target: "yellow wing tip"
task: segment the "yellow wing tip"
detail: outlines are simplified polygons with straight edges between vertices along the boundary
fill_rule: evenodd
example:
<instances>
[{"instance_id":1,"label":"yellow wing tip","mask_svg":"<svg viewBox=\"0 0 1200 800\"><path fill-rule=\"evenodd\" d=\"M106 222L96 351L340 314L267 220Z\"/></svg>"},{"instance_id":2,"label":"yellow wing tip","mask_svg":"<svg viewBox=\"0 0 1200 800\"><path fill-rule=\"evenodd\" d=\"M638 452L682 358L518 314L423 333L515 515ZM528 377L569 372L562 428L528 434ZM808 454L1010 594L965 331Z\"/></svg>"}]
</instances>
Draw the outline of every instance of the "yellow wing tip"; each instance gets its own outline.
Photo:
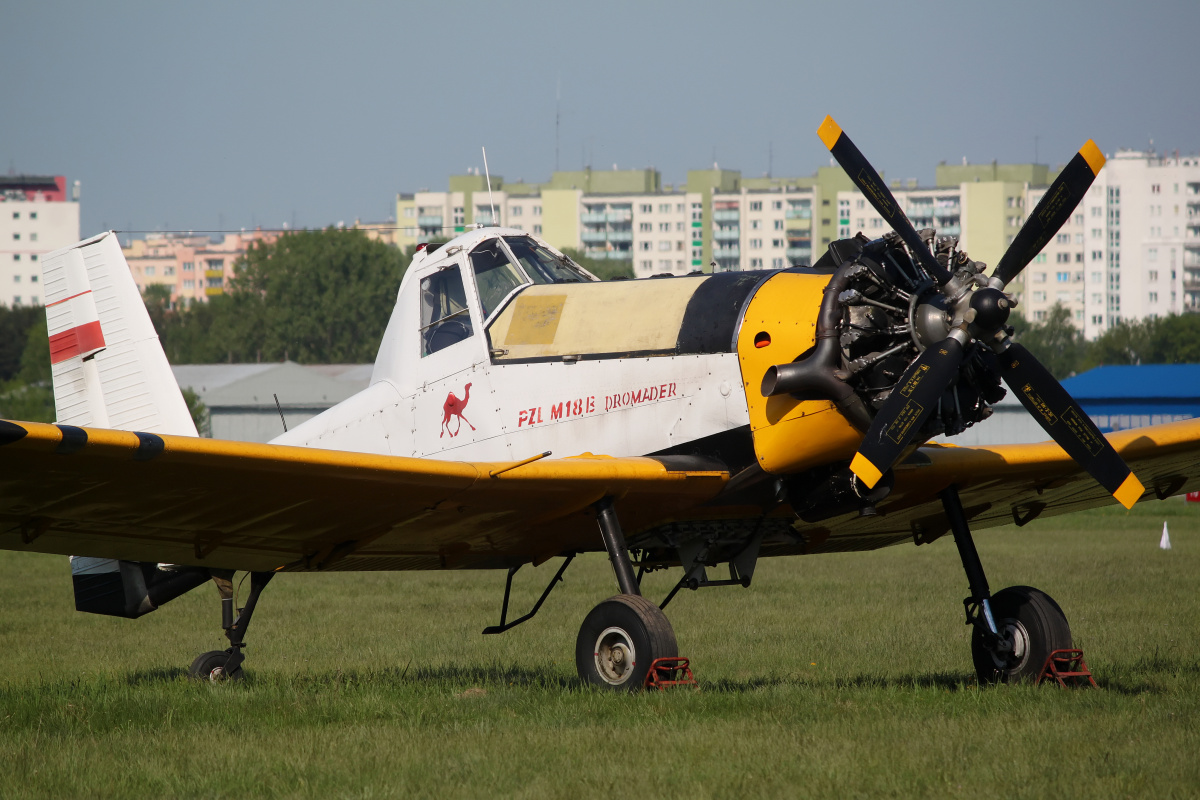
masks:
<instances>
[{"instance_id":1,"label":"yellow wing tip","mask_svg":"<svg viewBox=\"0 0 1200 800\"><path fill-rule=\"evenodd\" d=\"M1123 482L1119 488L1113 493L1114 498L1128 510L1141 498L1145 491L1144 487L1132 472L1131 472Z\"/></svg>"},{"instance_id":2,"label":"yellow wing tip","mask_svg":"<svg viewBox=\"0 0 1200 800\"><path fill-rule=\"evenodd\" d=\"M842 134L842 129L830 115L827 115L822 123L819 127L817 132L822 141L831 151Z\"/></svg>"},{"instance_id":3,"label":"yellow wing tip","mask_svg":"<svg viewBox=\"0 0 1200 800\"><path fill-rule=\"evenodd\" d=\"M868 459L860 453L856 453L851 463L850 468L853 473L870 489L876 485L882 476L882 472Z\"/></svg>"},{"instance_id":4,"label":"yellow wing tip","mask_svg":"<svg viewBox=\"0 0 1200 800\"><path fill-rule=\"evenodd\" d=\"M1093 140L1089 139L1082 147L1079 152L1084 158L1094 175L1098 175L1107 160Z\"/></svg>"}]
</instances>

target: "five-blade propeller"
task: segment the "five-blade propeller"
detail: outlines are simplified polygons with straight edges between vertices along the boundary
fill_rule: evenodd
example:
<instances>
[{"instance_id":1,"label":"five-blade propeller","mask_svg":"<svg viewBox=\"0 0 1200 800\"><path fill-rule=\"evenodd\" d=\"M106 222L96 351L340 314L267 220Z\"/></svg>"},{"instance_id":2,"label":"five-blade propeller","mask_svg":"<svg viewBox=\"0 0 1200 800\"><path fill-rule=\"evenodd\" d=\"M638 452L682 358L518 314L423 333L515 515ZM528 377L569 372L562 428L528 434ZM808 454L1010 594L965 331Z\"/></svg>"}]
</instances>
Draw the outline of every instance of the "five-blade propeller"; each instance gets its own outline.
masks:
<instances>
[{"instance_id":1,"label":"five-blade propeller","mask_svg":"<svg viewBox=\"0 0 1200 800\"><path fill-rule=\"evenodd\" d=\"M1010 305L1001 290L1023 270L1067 221L1106 160L1090 139L1050 186L983 287L959 280L938 262L872 166L832 118L827 116L817 133L867 200L890 224L951 305L956 324L948 338L929 347L907 368L874 418L849 468L870 489L896 463L957 379L968 349L977 342L992 347L1000 357L1000 376L1049 435L1127 509L1140 498L1145 489L1079 405L1027 349L1011 341L1003 332Z\"/></svg>"}]
</instances>

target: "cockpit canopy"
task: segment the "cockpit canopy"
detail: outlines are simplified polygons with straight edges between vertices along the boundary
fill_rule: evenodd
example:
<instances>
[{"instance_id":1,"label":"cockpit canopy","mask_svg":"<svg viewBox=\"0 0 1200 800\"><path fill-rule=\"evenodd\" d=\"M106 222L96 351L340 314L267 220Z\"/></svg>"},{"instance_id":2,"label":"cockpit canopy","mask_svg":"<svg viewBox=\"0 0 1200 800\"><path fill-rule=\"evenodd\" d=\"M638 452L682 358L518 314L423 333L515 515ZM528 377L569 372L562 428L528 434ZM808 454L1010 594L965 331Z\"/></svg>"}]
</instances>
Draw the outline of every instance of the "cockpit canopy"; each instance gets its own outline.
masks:
<instances>
[{"instance_id":1,"label":"cockpit canopy","mask_svg":"<svg viewBox=\"0 0 1200 800\"><path fill-rule=\"evenodd\" d=\"M534 285L584 283L597 280L569 259L527 235L502 235L485 238L470 250L467 259L475 281L485 327L514 295L522 289ZM461 273L457 268L443 269L421 279L421 357L431 354L474 335Z\"/></svg>"}]
</instances>

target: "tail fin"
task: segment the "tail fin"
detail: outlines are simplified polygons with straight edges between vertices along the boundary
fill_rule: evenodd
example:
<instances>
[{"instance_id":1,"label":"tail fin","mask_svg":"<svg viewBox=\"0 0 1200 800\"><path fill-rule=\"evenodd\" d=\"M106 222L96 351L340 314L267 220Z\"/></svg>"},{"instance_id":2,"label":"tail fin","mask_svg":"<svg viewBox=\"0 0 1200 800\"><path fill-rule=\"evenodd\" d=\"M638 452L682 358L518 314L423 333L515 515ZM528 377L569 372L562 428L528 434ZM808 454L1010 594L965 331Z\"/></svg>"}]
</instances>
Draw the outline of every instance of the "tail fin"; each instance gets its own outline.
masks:
<instances>
[{"instance_id":1,"label":"tail fin","mask_svg":"<svg viewBox=\"0 0 1200 800\"><path fill-rule=\"evenodd\" d=\"M197 432L114 233L110 231L42 257L43 281L53 374L53 384L58 424L196 436Z\"/></svg>"},{"instance_id":2,"label":"tail fin","mask_svg":"<svg viewBox=\"0 0 1200 800\"><path fill-rule=\"evenodd\" d=\"M42 267L57 419L59 424L194 436L198 434L114 233L109 232L43 256ZM71 557L71 565L77 610L124 617L137 617L209 579L207 570L111 559Z\"/></svg>"}]
</instances>

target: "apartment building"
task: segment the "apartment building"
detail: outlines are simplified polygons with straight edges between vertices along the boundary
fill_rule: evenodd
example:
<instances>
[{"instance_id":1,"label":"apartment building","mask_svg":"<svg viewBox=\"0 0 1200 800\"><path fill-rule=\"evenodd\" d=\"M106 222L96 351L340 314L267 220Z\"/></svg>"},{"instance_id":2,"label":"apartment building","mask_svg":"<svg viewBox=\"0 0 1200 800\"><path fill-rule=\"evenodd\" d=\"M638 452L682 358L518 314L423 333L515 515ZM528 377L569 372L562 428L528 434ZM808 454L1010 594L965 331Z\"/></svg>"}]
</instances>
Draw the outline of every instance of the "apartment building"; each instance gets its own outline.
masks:
<instances>
[{"instance_id":1,"label":"apartment building","mask_svg":"<svg viewBox=\"0 0 1200 800\"><path fill-rule=\"evenodd\" d=\"M68 197L65 176L0 175L0 303L10 307L20 305L40 305L43 301L40 258L45 254L76 243L80 238L79 181L75 182Z\"/></svg>"},{"instance_id":2,"label":"apartment building","mask_svg":"<svg viewBox=\"0 0 1200 800\"><path fill-rule=\"evenodd\" d=\"M172 301L188 303L202 301L225 292L234 274L234 263L256 242L272 243L280 236L280 232L255 230L232 234L217 235L178 233L151 233L144 239L135 239L122 249L135 282L142 293L152 284L170 287Z\"/></svg>"}]
</instances>

